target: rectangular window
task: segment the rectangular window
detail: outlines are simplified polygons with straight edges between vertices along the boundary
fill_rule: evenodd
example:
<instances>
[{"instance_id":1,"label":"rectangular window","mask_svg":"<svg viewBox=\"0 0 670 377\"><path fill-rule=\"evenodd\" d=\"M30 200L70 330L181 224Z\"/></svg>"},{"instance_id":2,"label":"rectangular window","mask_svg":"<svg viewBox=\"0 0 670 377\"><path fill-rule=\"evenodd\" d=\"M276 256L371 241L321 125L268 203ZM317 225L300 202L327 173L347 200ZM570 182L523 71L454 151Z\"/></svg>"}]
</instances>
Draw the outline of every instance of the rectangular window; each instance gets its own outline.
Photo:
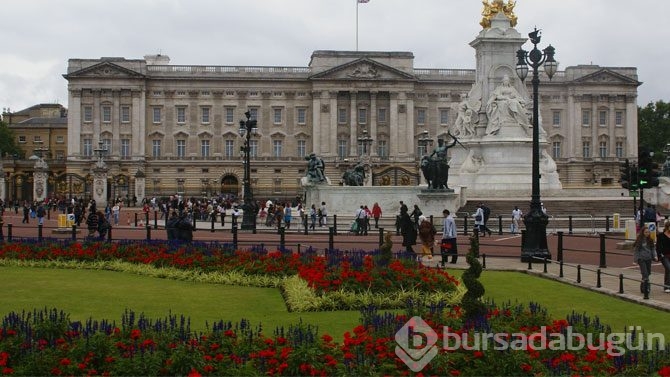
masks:
<instances>
[{"instance_id":1,"label":"rectangular window","mask_svg":"<svg viewBox=\"0 0 670 377\"><path fill-rule=\"evenodd\" d=\"M235 108L233 107L226 107L225 110L225 123L228 124L232 124L235 122L235 118L234 114Z\"/></svg>"},{"instance_id":2,"label":"rectangular window","mask_svg":"<svg viewBox=\"0 0 670 377\"><path fill-rule=\"evenodd\" d=\"M388 156L388 152L387 141L385 140L378 140L377 143L377 153L379 157L383 158L387 158Z\"/></svg>"},{"instance_id":3,"label":"rectangular window","mask_svg":"<svg viewBox=\"0 0 670 377\"><path fill-rule=\"evenodd\" d=\"M282 156L282 140L273 140L273 157L277 158Z\"/></svg>"},{"instance_id":4,"label":"rectangular window","mask_svg":"<svg viewBox=\"0 0 670 377\"><path fill-rule=\"evenodd\" d=\"M258 108L249 108L250 115L250 119L253 120L258 120Z\"/></svg>"},{"instance_id":5,"label":"rectangular window","mask_svg":"<svg viewBox=\"0 0 670 377\"><path fill-rule=\"evenodd\" d=\"M346 158L348 155L348 140L344 139L340 139L339 141L338 139L338 156L341 160L342 159Z\"/></svg>"},{"instance_id":6,"label":"rectangular window","mask_svg":"<svg viewBox=\"0 0 670 377\"><path fill-rule=\"evenodd\" d=\"M204 124L209 124L210 122L210 107L202 107L201 110L201 123Z\"/></svg>"},{"instance_id":7,"label":"rectangular window","mask_svg":"<svg viewBox=\"0 0 670 377\"><path fill-rule=\"evenodd\" d=\"M56 136L56 143L62 144L63 142L64 144L64 136L60 135ZM25 143L25 140L24 141Z\"/></svg>"},{"instance_id":8,"label":"rectangular window","mask_svg":"<svg viewBox=\"0 0 670 377\"><path fill-rule=\"evenodd\" d=\"M379 108L378 111L377 118L377 122L381 124L383 124L387 122L387 109L385 108Z\"/></svg>"},{"instance_id":9,"label":"rectangular window","mask_svg":"<svg viewBox=\"0 0 670 377\"><path fill-rule=\"evenodd\" d=\"M121 139L121 151L120 149L121 157L122 159L126 159L130 158L130 139Z\"/></svg>"},{"instance_id":10,"label":"rectangular window","mask_svg":"<svg viewBox=\"0 0 670 377\"><path fill-rule=\"evenodd\" d=\"M206 158L209 157L210 153L210 140L201 140L201 156Z\"/></svg>"},{"instance_id":11,"label":"rectangular window","mask_svg":"<svg viewBox=\"0 0 670 377\"><path fill-rule=\"evenodd\" d=\"M282 109L280 108L274 108L273 111L273 124L278 125L282 124Z\"/></svg>"},{"instance_id":12,"label":"rectangular window","mask_svg":"<svg viewBox=\"0 0 670 377\"><path fill-rule=\"evenodd\" d=\"M443 125L448 125L449 121L449 110L447 109L440 109L440 124Z\"/></svg>"},{"instance_id":13,"label":"rectangular window","mask_svg":"<svg viewBox=\"0 0 670 377\"><path fill-rule=\"evenodd\" d=\"M616 111L615 114L615 125L619 127L623 126L623 122L624 112L622 111Z\"/></svg>"},{"instance_id":14,"label":"rectangular window","mask_svg":"<svg viewBox=\"0 0 670 377\"><path fill-rule=\"evenodd\" d=\"M615 147L615 151L617 159L618 158L623 158L624 153L623 142L616 142Z\"/></svg>"},{"instance_id":15,"label":"rectangular window","mask_svg":"<svg viewBox=\"0 0 670 377\"><path fill-rule=\"evenodd\" d=\"M153 107L155 108L152 108L153 114L153 122L154 124L159 123L161 123L161 108L157 107Z\"/></svg>"},{"instance_id":16,"label":"rectangular window","mask_svg":"<svg viewBox=\"0 0 670 377\"><path fill-rule=\"evenodd\" d=\"M306 141L304 140L298 140L297 143L297 155L302 158L306 156Z\"/></svg>"},{"instance_id":17,"label":"rectangular window","mask_svg":"<svg viewBox=\"0 0 670 377\"><path fill-rule=\"evenodd\" d=\"M234 147L234 140L225 140L225 157L228 158L233 158L235 150Z\"/></svg>"},{"instance_id":18,"label":"rectangular window","mask_svg":"<svg viewBox=\"0 0 670 377\"><path fill-rule=\"evenodd\" d=\"M154 158L158 158L161 157L161 140L153 140L152 143L152 155Z\"/></svg>"},{"instance_id":19,"label":"rectangular window","mask_svg":"<svg viewBox=\"0 0 670 377\"><path fill-rule=\"evenodd\" d=\"M358 111L358 123L361 124L366 124L367 122L367 109L363 108L359 108Z\"/></svg>"},{"instance_id":20,"label":"rectangular window","mask_svg":"<svg viewBox=\"0 0 670 377\"><path fill-rule=\"evenodd\" d=\"M347 122L347 112L346 108L339 108L338 111L338 124L346 124Z\"/></svg>"},{"instance_id":21,"label":"rectangular window","mask_svg":"<svg viewBox=\"0 0 670 377\"><path fill-rule=\"evenodd\" d=\"M92 122L93 120L93 110L92 106L84 106L83 111L83 121L86 122Z\"/></svg>"},{"instance_id":22,"label":"rectangular window","mask_svg":"<svg viewBox=\"0 0 670 377\"><path fill-rule=\"evenodd\" d=\"M582 125L585 126L590 126L591 121L590 123L591 114L589 110L583 110L582 113Z\"/></svg>"},{"instance_id":23,"label":"rectangular window","mask_svg":"<svg viewBox=\"0 0 670 377\"><path fill-rule=\"evenodd\" d=\"M177 157L182 158L184 158L186 155L186 140L180 139L181 140L176 140L176 151Z\"/></svg>"},{"instance_id":24,"label":"rectangular window","mask_svg":"<svg viewBox=\"0 0 670 377\"><path fill-rule=\"evenodd\" d=\"M22 135L18 137L18 142L21 143L26 143L26 136L24 135Z\"/></svg>"},{"instance_id":25,"label":"rectangular window","mask_svg":"<svg viewBox=\"0 0 670 377\"><path fill-rule=\"evenodd\" d=\"M110 155L111 153L112 147L112 143L111 139L102 139L102 149L106 152L103 152L107 155Z\"/></svg>"},{"instance_id":26,"label":"rectangular window","mask_svg":"<svg viewBox=\"0 0 670 377\"><path fill-rule=\"evenodd\" d=\"M282 180L278 178L276 178L273 183L273 192L278 194L282 192L282 188L281 186Z\"/></svg>"},{"instance_id":27,"label":"rectangular window","mask_svg":"<svg viewBox=\"0 0 670 377\"><path fill-rule=\"evenodd\" d=\"M297 111L297 124L301 125L305 125L306 123L307 109L303 108L298 108Z\"/></svg>"},{"instance_id":28,"label":"rectangular window","mask_svg":"<svg viewBox=\"0 0 670 377\"><path fill-rule=\"evenodd\" d=\"M84 157L92 157L93 154L92 139L88 138L84 138L82 146L83 146L83 150L82 152Z\"/></svg>"},{"instance_id":29,"label":"rectangular window","mask_svg":"<svg viewBox=\"0 0 670 377\"><path fill-rule=\"evenodd\" d=\"M552 122L553 126L558 127L560 127L561 123L561 112L559 111L553 111L552 114Z\"/></svg>"},{"instance_id":30,"label":"rectangular window","mask_svg":"<svg viewBox=\"0 0 670 377\"><path fill-rule=\"evenodd\" d=\"M426 110L424 109L417 109L417 112L416 117L417 115L416 124L419 125L425 125L426 121Z\"/></svg>"},{"instance_id":31,"label":"rectangular window","mask_svg":"<svg viewBox=\"0 0 670 377\"><path fill-rule=\"evenodd\" d=\"M552 145L552 156L554 159L558 159L561 158L561 143L559 142L553 142Z\"/></svg>"},{"instance_id":32,"label":"rectangular window","mask_svg":"<svg viewBox=\"0 0 670 377\"><path fill-rule=\"evenodd\" d=\"M176 108L177 112L177 123L180 124L184 124L186 121L186 107L180 106Z\"/></svg>"},{"instance_id":33,"label":"rectangular window","mask_svg":"<svg viewBox=\"0 0 670 377\"><path fill-rule=\"evenodd\" d=\"M111 113L112 109L111 106L103 106L102 109L102 122L105 123L111 123L112 119L111 118Z\"/></svg>"},{"instance_id":34,"label":"rectangular window","mask_svg":"<svg viewBox=\"0 0 670 377\"><path fill-rule=\"evenodd\" d=\"M64 160L65 156L64 151L62 151L58 150L57 152L56 150L56 160Z\"/></svg>"},{"instance_id":35,"label":"rectangular window","mask_svg":"<svg viewBox=\"0 0 670 377\"><path fill-rule=\"evenodd\" d=\"M586 158L590 158L591 156L590 146L590 142L586 141L584 142L583 143L583 157Z\"/></svg>"},{"instance_id":36,"label":"rectangular window","mask_svg":"<svg viewBox=\"0 0 670 377\"><path fill-rule=\"evenodd\" d=\"M607 111L599 111L599 124L602 128L603 127L607 126Z\"/></svg>"},{"instance_id":37,"label":"rectangular window","mask_svg":"<svg viewBox=\"0 0 670 377\"><path fill-rule=\"evenodd\" d=\"M605 158L609 155L608 154L607 142L603 141L599 143L599 154L601 158Z\"/></svg>"},{"instance_id":38,"label":"rectangular window","mask_svg":"<svg viewBox=\"0 0 670 377\"><path fill-rule=\"evenodd\" d=\"M250 140L249 146L250 150L249 154L251 158L256 158L258 155L258 140Z\"/></svg>"},{"instance_id":39,"label":"rectangular window","mask_svg":"<svg viewBox=\"0 0 670 377\"><path fill-rule=\"evenodd\" d=\"M130 123L130 106L122 106L120 110L120 113L121 123Z\"/></svg>"},{"instance_id":40,"label":"rectangular window","mask_svg":"<svg viewBox=\"0 0 670 377\"><path fill-rule=\"evenodd\" d=\"M425 145L418 145L417 152L417 156L419 156L419 157L427 155L427 146Z\"/></svg>"},{"instance_id":41,"label":"rectangular window","mask_svg":"<svg viewBox=\"0 0 670 377\"><path fill-rule=\"evenodd\" d=\"M39 135L34 135L33 139L33 143L41 143L41 136Z\"/></svg>"}]
</instances>

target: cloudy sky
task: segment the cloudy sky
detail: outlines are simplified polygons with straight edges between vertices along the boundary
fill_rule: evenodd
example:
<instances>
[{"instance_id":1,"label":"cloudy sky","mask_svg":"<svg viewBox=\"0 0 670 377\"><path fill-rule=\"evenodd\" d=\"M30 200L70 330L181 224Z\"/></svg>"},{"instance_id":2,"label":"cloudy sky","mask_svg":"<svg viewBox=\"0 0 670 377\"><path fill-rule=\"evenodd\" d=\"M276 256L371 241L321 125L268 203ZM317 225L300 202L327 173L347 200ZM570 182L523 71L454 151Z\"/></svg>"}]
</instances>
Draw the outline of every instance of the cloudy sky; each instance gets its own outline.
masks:
<instances>
[{"instance_id":1,"label":"cloudy sky","mask_svg":"<svg viewBox=\"0 0 670 377\"><path fill-rule=\"evenodd\" d=\"M123 57L133 59L156 53L167 54L175 65L222 65L307 66L313 50L356 50L356 0L3 0L0 27L0 107L17 111L38 103L60 103L67 106L67 83L63 77L69 58ZM670 14L670 1L661 0L517 0L518 29L524 36L535 27L542 29L542 48L550 43L555 47L559 68L579 64L596 64L602 66L637 67L640 82L638 105L644 106L651 101L670 101L670 58L670 29L665 25ZM360 51L411 51L414 55L416 68L475 68L474 50L468 45L479 33L482 4L477 0L371 0L358 6L358 43Z\"/></svg>"}]
</instances>

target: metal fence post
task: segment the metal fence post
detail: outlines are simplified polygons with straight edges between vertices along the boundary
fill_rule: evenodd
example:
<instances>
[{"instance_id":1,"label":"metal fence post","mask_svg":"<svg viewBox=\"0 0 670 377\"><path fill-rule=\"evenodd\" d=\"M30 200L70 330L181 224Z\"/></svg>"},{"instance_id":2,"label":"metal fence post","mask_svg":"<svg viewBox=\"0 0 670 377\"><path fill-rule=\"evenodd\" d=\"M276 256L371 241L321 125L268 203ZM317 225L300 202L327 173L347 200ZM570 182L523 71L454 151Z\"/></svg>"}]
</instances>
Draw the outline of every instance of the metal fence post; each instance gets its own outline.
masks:
<instances>
[{"instance_id":1,"label":"metal fence post","mask_svg":"<svg viewBox=\"0 0 670 377\"><path fill-rule=\"evenodd\" d=\"M7 227L7 241L10 242L11 242L13 237L13 233L12 230L13 226L12 224L8 224Z\"/></svg>"},{"instance_id":2,"label":"metal fence post","mask_svg":"<svg viewBox=\"0 0 670 377\"><path fill-rule=\"evenodd\" d=\"M211 230L209 231L214 232L215 232L215 218L213 214L211 216Z\"/></svg>"},{"instance_id":3,"label":"metal fence post","mask_svg":"<svg viewBox=\"0 0 670 377\"><path fill-rule=\"evenodd\" d=\"M151 227L148 225L145 226L146 230L146 240L149 241L151 240Z\"/></svg>"},{"instance_id":4,"label":"metal fence post","mask_svg":"<svg viewBox=\"0 0 670 377\"><path fill-rule=\"evenodd\" d=\"M280 242L280 249L283 250L285 249L285 228L284 226L280 226L279 228Z\"/></svg>"},{"instance_id":5,"label":"metal fence post","mask_svg":"<svg viewBox=\"0 0 670 377\"><path fill-rule=\"evenodd\" d=\"M231 224L232 239L233 245L236 250L237 250L238 246L238 241L237 224L235 218L236 217L233 217L232 226Z\"/></svg>"},{"instance_id":6,"label":"metal fence post","mask_svg":"<svg viewBox=\"0 0 670 377\"><path fill-rule=\"evenodd\" d=\"M384 243L384 228L379 228L379 238L378 242L380 246Z\"/></svg>"},{"instance_id":7,"label":"metal fence post","mask_svg":"<svg viewBox=\"0 0 670 377\"><path fill-rule=\"evenodd\" d=\"M329 241L328 239L329 245L329 250L333 250L334 248L334 227L329 227Z\"/></svg>"},{"instance_id":8,"label":"metal fence post","mask_svg":"<svg viewBox=\"0 0 670 377\"><path fill-rule=\"evenodd\" d=\"M606 215L606 218L605 231L608 232L610 231L610 216L608 215Z\"/></svg>"},{"instance_id":9,"label":"metal fence post","mask_svg":"<svg viewBox=\"0 0 670 377\"><path fill-rule=\"evenodd\" d=\"M134 216L134 226L137 227L138 225L138 215L135 211Z\"/></svg>"},{"instance_id":10,"label":"metal fence post","mask_svg":"<svg viewBox=\"0 0 670 377\"><path fill-rule=\"evenodd\" d=\"M42 224L38 224L38 241L42 241L43 237L43 226Z\"/></svg>"},{"instance_id":11,"label":"metal fence post","mask_svg":"<svg viewBox=\"0 0 670 377\"><path fill-rule=\"evenodd\" d=\"M569 222L569 234L572 235L573 233L573 216L571 215L568 216Z\"/></svg>"},{"instance_id":12,"label":"metal fence post","mask_svg":"<svg viewBox=\"0 0 670 377\"><path fill-rule=\"evenodd\" d=\"M557 233L558 237L557 242L557 260L561 262L563 261L563 238L564 232L562 231L558 231Z\"/></svg>"},{"instance_id":13,"label":"metal fence post","mask_svg":"<svg viewBox=\"0 0 670 377\"><path fill-rule=\"evenodd\" d=\"M502 215L499 215L498 218L498 226L499 230L498 234L500 235L504 235L503 234Z\"/></svg>"},{"instance_id":14,"label":"metal fence post","mask_svg":"<svg viewBox=\"0 0 670 377\"><path fill-rule=\"evenodd\" d=\"M468 214L465 214L464 217L463 234L464 235L468 235Z\"/></svg>"},{"instance_id":15,"label":"metal fence post","mask_svg":"<svg viewBox=\"0 0 670 377\"><path fill-rule=\"evenodd\" d=\"M157 211L154 211L154 229L157 230L158 228L157 220L158 221L157 215Z\"/></svg>"},{"instance_id":16,"label":"metal fence post","mask_svg":"<svg viewBox=\"0 0 670 377\"><path fill-rule=\"evenodd\" d=\"M333 234L336 235L337 233L337 215L333 215Z\"/></svg>"},{"instance_id":17,"label":"metal fence post","mask_svg":"<svg viewBox=\"0 0 670 377\"><path fill-rule=\"evenodd\" d=\"M607 267L606 263L606 259L605 234L600 234L600 262L599 267L601 268L605 268Z\"/></svg>"},{"instance_id":18,"label":"metal fence post","mask_svg":"<svg viewBox=\"0 0 670 377\"><path fill-rule=\"evenodd\" d=\"M76 237L77 231L77 227L74 223L72 226L72 231L71 238L74 242L77 238L77 235Z\"/></svg>"}]
</instances>

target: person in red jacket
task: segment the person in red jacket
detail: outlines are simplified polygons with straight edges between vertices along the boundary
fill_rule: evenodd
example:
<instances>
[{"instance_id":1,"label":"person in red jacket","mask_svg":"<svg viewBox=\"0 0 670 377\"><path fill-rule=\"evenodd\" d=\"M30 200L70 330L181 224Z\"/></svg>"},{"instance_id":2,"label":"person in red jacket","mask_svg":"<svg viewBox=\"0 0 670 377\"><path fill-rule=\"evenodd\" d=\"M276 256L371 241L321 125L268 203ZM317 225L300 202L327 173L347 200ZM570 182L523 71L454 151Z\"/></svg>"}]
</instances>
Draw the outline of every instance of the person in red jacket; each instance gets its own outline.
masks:
<instances>
[{"instance_id":1,"label":"person in red jacket","mask_svg":"<svg viewBox=\"0 0 670 377\"><path fill-rule=\"evenodd\" d=\"M378 203L376 202L375 202L371 211L373 217L375 222L375 228L378 229L378 221L382 214L382 210Z\"/></svg>"}]
</instances>

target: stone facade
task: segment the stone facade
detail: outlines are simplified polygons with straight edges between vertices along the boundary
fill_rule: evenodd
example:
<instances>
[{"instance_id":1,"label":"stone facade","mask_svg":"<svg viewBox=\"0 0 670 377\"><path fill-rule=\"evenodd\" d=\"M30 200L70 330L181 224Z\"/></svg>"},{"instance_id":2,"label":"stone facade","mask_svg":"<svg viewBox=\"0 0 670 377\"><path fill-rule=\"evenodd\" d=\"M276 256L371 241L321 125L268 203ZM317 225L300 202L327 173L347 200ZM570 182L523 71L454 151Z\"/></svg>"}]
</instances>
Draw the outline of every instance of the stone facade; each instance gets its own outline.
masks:
<instances>
[{"instance_id":1,"label":"stone facade","mask_svg":"<svg viewBox=\"0 0 670 377\"><path fill-rule=\"evenodd\" d=\"M109 196L116 197L135 194L137 172L142 174L144 191L147 196L162 196L179 192L189 196L210 195L223 192L241 195L243 170L240 148L243 142L238 133L239 121L248 110L258 121L258 134L252 138L251 178L255 196L260 199L292 198L302 194L300 183L307 166L304 157L313 152L322 157L326 166L325 173L334 184L338 183L343 172L357 162L364 149L371 162L373 185L417 185L420 181L418 162L425 149L418 141L427 133L433 140L445 136L456 120L458 108L475 81L475 69L424 69L415 67L412 52L314 51L307 67L182 66L169 64L167 56L148 56L143 59L107 58L70 60L67 73L69 96L67 174L82 183L91 175L95 159L94 150L101 142L110 149L105 159L109 168ZM595 65L577 65L558 72L551 81L543 80L540 87L541 114L550 156L554 158L563 187L618 187L618 161L637 155L637 69L629 67L602 67ZM372 139L372 146L368 149L360 139L364 130Z\"/></svg>"}]
</instances>

